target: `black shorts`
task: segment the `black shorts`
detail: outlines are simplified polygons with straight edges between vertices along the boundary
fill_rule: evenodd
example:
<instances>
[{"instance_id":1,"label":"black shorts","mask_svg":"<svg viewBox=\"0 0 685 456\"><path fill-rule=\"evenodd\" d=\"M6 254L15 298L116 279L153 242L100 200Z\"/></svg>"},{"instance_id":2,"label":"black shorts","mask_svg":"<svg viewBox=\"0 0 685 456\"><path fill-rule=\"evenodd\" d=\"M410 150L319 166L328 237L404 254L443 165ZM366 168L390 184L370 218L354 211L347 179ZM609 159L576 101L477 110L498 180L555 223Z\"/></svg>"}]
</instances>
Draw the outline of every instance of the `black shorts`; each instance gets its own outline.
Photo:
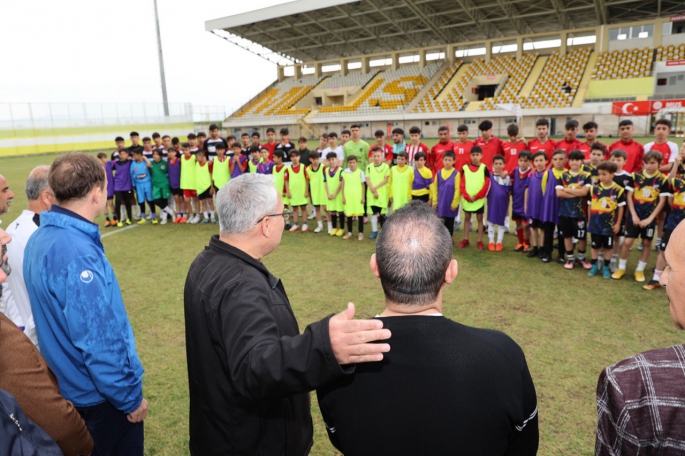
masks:
<instances>
[{"instance_id":1,"label":"black shorts","mask_svg":"<svg viewBox=\"0 0 685 456\"><path fill-rule=\"evenodd\" d=\"M430 195L421 195L419 196L412 196L412 199L416 199L427 203L430 199Z\"/></svg>"},{"instance_id":2,"label":"black shorts","mask_svg":"<svg viewBox=\"0 0 685 456\"><path fill-rule=\"evenodd\" d=\"M376 206L370 206L372 211L372 214L375 215L381 215L383 210L383 208Z\"/></svg>"},{"instance_id":3,"label":"black shorts","mask_svg":"<svg viewBox=\"0 0 685 456\"><path fill-rule=\"evenodd\" d=\"M205 200L213 198L210 192L211 191L211 187L204 192L200 194L198 194L198 199L201 200Z\"/></svg>"},{"instance_id":4,"label":"black shorts","mask_svg":"<svg viewBox=\"0 0 685 456\"><path fill-rule=\"evenodd\" d=\"M596 234L592 233L590 238L592 239L591 246L594 249L613 249L615 237L612 235L607 236L607 235Z\"/></svg>"},{"instance_id":5,"label":"black shorts","mask_svg":"<svg viewBox=\"0 0 685 456\"><path fill-rule=\"evenodd\" d=\"M535 229L544 227L543 226L543 222L540 220L531 218L528 222L530 227Z\"/></svg>"},{"instance_id":6,"label":"black shorts","mask_svg":"<svg viewBox=\"0 0 685 456\"><path fill-rule=\"evenodd\" d=\"M571 238L575 238L579 240L585 240L587 236L587 224L585 219L581 219L559 216L559 225L562 235L563 239Z\"/></svg>"},{"instance_id":7,"label":"black shorts","mask_svg":"<svg viewBox=\"0 0 685 456\"><path fill-rule=\"evenodd\" d=\"M660 251L663 252L665 251L670 239L671 235L673 231L671 230L664 230L661 237L659 247L660 247Z\"/></svg>"},{"instance_id":8,"label":"black shorts","mask_svg":"<svg viewBox=\"0 0 685 456\"><path fill-rule=\"evenodd\" d=\"M183 190L179 188L171 188L171 194L174 196L183 196Z\"/></svg>"},{"instance_id":9,"label":"black shorts","mask_svg":"<svg viewBox=\"0 0 685 456\"><path fill-rule=\"evenodd\" d=\"M474 211L470 211L465 209L464 210L465 213L482 214L484 214L485 206L483 205L478 209Z\"/></svg>"},{"instance_id":10,"label":"black shorts","mask_svg":"<svg viewBox=\"0 0 685 456\"><path fill-rule=\"evenodd\" d=\"M656 225L654 222L646 227L640 227L633 224L632 217L629 217L626 227L625 234L626 237L636 239L639 237L645 240L652 240L654 236L656 229Z\"/></svg>"},{"instance_id":11,"label":"black shorts","mask_svg":"<svg viewBox=\"0 0 685 456\"><path fill-rule=\"evenodd\" d=\"M107 197L107 201L113 201L114 199L114 195L110 196Z\"/></svg>"},{"instance_id":12,"label":"black shorts","mask_svg":"<svg viewBox=\"0 0 685 456\"><path fill-rule=\"evenodd\" d=\"M520 214L512 211L512 220L516 222L520 221L528 223L528 219L524 214Z\"/></svg>"}]
</instances>

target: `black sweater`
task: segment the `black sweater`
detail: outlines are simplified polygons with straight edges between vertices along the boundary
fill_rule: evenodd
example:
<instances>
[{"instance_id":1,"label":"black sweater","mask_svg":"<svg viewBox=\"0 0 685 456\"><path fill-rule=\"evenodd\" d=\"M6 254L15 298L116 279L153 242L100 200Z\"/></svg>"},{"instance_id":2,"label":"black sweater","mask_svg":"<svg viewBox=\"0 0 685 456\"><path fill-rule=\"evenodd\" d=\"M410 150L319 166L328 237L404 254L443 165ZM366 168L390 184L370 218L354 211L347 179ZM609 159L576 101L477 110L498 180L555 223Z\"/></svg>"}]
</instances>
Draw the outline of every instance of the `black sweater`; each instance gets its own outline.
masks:
<instances>
[{"instance_id":1,"label":"black sweater","mask_svg":"<svg viewBox=\"0 0 685 456\"><path fill-rule=\"evenodd\" d=\"M366 455L471 455L476 456L535 455L538 447L538 426L536 393L522 350L510 337L498 331L468 327L439 316L381 317L385 327L392 331L391 350L380 363L358 364L354 375L340 378L318 390L318 399L331 442L347 456Z\"/></svg>"}]
</instances>

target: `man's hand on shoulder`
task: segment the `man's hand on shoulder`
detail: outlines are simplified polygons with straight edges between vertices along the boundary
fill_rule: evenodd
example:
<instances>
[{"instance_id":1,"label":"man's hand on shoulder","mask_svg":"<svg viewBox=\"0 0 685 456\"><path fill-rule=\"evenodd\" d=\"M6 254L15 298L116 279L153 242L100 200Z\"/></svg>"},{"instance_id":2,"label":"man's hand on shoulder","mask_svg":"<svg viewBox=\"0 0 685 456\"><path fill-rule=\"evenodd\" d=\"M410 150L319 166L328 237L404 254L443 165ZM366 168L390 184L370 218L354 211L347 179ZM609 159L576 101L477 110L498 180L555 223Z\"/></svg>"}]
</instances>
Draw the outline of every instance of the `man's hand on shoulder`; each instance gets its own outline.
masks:
<instances>
[{"instance_id":1,"label":"man's hand on shoulder","mask_svg":"<svg viewBox=\"0 0 685 456\"><path fill-rule=\"evenodd\" d=\"M372 343L372 342L389 339L392 335L389 329L383 329L383 323L379 320L354 320L355 307L353 303L349 303L346 310L329 318L329 335L333 352L339 364L343 365L357 363L381 361L384 353L390 351L390 345L386 343Z\"/></svg>"}]
</instances>

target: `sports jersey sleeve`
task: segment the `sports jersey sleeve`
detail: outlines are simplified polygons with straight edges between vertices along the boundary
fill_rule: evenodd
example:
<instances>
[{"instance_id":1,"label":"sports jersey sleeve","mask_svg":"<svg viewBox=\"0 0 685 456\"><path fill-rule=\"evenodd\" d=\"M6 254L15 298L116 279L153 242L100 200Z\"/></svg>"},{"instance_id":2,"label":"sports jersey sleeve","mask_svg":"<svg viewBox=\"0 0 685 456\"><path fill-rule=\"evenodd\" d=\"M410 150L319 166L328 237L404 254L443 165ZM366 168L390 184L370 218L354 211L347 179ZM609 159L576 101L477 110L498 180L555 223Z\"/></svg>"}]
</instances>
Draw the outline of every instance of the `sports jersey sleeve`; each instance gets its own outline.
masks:
<instances>
[{"instance_id":1,"label":"sports jersey sleeve","mask_svg":"<svg viewBox=\"0 0 685 456\"><path fill-rule=\"evenodd\" d=\"M437 183L438 179L435 180L435 181L431 183L429 189L430 199L432 202L433 207L437 207L438 201L438 192ZM461 184L462 186L463 184L463 179Z\"/></svg>"},{"instance_id":2,"label":"sports jersey sleeve","mask_svg":"<svg viewBox=\"0 0 685 456\"><path fill-rule=\"evenodd\" d=\"M461 199L460 186L460 179L461 181L460 173L455 170L454 175L454 186L455 190L453 199L451 205L451 207L457 207L459 204Z\"/></svg>"},{"instance_id":3,"label":"sports jersey sleeve","mask_svg":"<svg viewBox=\"0 0 685 456\"><path fill-rule=\"evenodd\" d=\"M634 191L635 181L634 176L632 173L629 177L628 182L624 188L625 191L629 191L632 192Z\"/></svg>"},{"instance_id":4,"label":"sports jersey sleeve","mask_svg":"<svg viewBox=\"0 0 685 456\"><path fill-rule=\"evenodd\" d=\"M491 185L490 180L490 174L487 168L487 166L484 170L484 182L483 186L479 192L473 197L474 201L480 199L482 199L486 197Z\"/></svg>"},{"instance_id":5,"label":"sports jersey sleeve","mask_svg":"<svg viewBox=\"0 0 685 456\"><path fill-rule=\"evenodd\" d=\"M289 181L289 172L287 168L286 168L284 172L284 181Z\"/></svg>"},{"instance_id":6,"label":"sports jersey sleeve","mask_svg":"<svg viewBox=\"0 0 685 456\"><path fill-rule=\"evenodd\" d=\"M365 173L362 171L360 171L360 179L361 183L365 183L366 181Z\"/></svg>"},{"instance_id":7,"label":"sports jersey sleeve","mask_svg":"<svg viewBox=\"0 0 685 456\"><path fill-rule=\"evenodd\" d=\"M676 161L675 160L678 154L678 148L676 144L672 142L668 141L667 144L670 149L671 152L669 158L668 163L672 163Z\"/></svg>"},{"instance_id":8,"label":"sports jersey sleeve","mask_svg":"<svg viewBox=\"0 0 685 456\"><path fill-rule=\"evenodd\" d=\"M667 177L666 176L662 176L660 180L660 186L661 190L659 196L662 197L666 197L673 196L673 194L671 186Z\"/></svg>"},{"instance_id":9,"label":"sports jersey sleeve","mask_svg":"<svg viewBox=\"0 0 685 456\"><path fill-rule=\"evenodd\" d=\"M625 206L626 204L626 192L622 189L621 189L617 198L617 201L618 207Z\"/></svg>"}]
</instances>

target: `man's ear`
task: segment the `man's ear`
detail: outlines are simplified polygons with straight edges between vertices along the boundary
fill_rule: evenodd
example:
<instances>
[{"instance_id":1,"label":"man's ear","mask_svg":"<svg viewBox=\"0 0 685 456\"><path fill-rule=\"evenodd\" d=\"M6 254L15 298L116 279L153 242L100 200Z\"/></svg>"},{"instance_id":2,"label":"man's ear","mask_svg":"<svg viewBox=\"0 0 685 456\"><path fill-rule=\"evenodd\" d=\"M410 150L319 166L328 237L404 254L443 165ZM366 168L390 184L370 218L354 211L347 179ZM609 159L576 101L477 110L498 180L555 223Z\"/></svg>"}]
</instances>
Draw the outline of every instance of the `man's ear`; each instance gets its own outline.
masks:
<instances>
[{"instance_id":1,"label":"man's ear","mask_svg":"<svg viewBox=\"0 0 685 456\"><path fill-rule=\"evenodd\" d=\"M371 255L370 262L370 268L374 274L377 278L381 278L380 277L376 255L375 253Z\"/></svg>"},{"instance_id":2,"label":"man's ear","mask_svg":"<svg viewBox=\"0 0 685 456\"><path fill-rule=\"evenodd\" d=\"M450 262L448 267L445 273L445 277L444 280L447 285L449 285L454 281L458 274L458 263L456 259L452 259Z\"/></svg>"}]
</instances>

